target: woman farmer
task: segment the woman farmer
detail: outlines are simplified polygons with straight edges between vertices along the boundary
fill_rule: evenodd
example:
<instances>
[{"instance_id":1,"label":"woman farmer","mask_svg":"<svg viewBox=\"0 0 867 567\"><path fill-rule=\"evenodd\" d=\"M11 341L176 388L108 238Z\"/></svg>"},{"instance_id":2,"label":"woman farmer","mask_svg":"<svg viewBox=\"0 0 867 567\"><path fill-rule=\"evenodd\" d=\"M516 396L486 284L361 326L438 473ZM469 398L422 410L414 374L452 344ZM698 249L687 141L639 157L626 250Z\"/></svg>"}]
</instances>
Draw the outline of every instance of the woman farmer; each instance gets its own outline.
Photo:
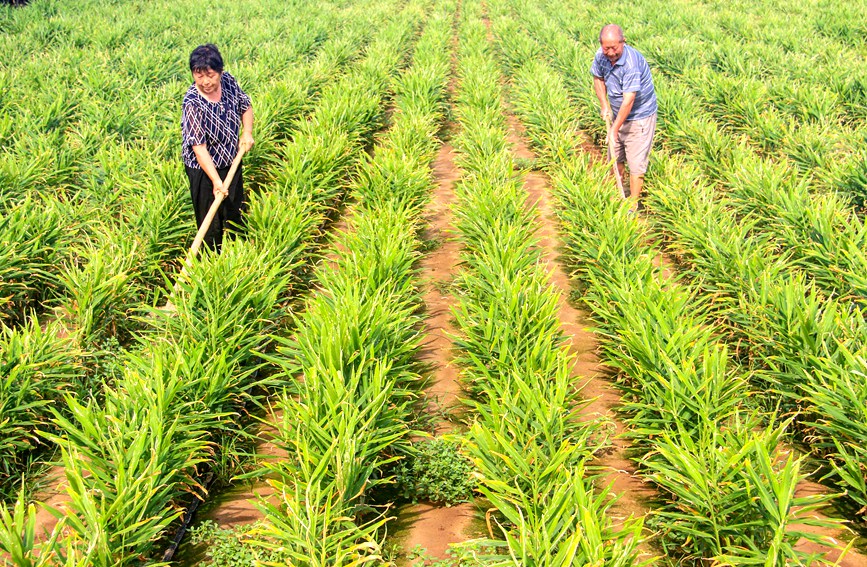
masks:
<instances>
[{"instance_id":1,"label":"woman farmer","mask_svg":"<svg viewBox=\"0 0 867 567\"><path fill-rule=\"evenodd\" d=\"M182 129L183 141L182 156L190 183L190 190L197 223L200 227L216 196L222 192L224 199L205 236L204 243L212 249L221 250L224 227L233 226L243 228L242 215L246 207L243 185L242 170L239 166L230 186L226 187L223 182L239 149L238 130L243 126L240 142L248 151L252 144L253 112L249 96L242 91L234 77L223 71L223 60L216 46L212 44L198 46L191 54L189 63L194 82L184 96L182 107Z\"/></svg>"}]
</instances>

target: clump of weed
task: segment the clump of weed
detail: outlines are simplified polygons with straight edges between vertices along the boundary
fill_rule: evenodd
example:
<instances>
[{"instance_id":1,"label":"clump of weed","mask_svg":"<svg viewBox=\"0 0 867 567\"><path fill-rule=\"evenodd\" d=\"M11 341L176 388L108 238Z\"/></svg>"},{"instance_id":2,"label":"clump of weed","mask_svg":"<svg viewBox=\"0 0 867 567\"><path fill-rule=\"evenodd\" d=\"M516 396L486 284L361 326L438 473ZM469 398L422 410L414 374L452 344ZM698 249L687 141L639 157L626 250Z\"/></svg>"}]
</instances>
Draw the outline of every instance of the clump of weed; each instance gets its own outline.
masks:
<instances>
[{"instance_id":1,"label":"clump of weed","mask_svg":"<svg viewBox=\"0 0 867 567\"><path fill-rule=\"evenodd\" d=\"M407 555L407 559L411 561L411 567L479 567L492 564L500 564L509 558L503 553L504 543L490 540L476 539L450 545L446 552L447 558L443 559L435 559L428 554L427 550L417 545Z\"/></svg>"},{"instance_id":2,"label":"clump of weed","mask_svg":"<svg viewBox=\"0 0 867 567\"><path fill-rule=\"evenodd\" d=\"M219 527L215 522L207 520L189 529L190 543L195 546L202 544L207 544L207 549L205 553L208 559L202 564L211 567L233 567L241 565L253 565L257 562L279 562L287 559L277 551L270 551L257 546L253 546L250 542L251 531L259 525L253 524L228 529Z\"/></svg>"},{"instance_id":3,"label":"clump of weed","mask_svg":"<svg viewBox=\"0 0 867 567\"><path fill-rule=\"evenodd\" d=\"M450 505L467 501L471 498L475 485L472 475L473 468L471 462L460 453L458 443L444 438L436 437L429 440L424 440L414 443L414 453L399 464L396 473L397 483L404 496L413 501L425 501Z\"/></svg>"}]
</instances>

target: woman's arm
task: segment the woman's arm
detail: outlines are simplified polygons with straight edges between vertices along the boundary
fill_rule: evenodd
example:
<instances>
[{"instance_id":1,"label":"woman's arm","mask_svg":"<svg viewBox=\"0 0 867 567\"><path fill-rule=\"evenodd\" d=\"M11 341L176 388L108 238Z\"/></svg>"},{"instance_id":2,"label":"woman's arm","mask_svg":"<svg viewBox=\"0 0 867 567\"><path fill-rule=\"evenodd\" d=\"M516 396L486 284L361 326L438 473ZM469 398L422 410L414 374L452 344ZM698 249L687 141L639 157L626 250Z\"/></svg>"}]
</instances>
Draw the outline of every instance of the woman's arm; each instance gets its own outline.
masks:
<instances>
[{"instance_id":1,"label":"woman's arm","mask_svg":"<svg viewBox=\"0 0 867 567\"><path fill-rule=\"evenodd\" d=\"M254 141L252 133L254 119L252 106L250 106L242 113L242 132L240 145L248 151L252 148Z\"/></svg>"},{"instance_id":2,"label":"woman's arm","mask_svg":"<svg viewBox=\"0 0 867 567\"><path fill-rule=\"evenodd\" d=\"M215 197L222 192L224 198L228 196L228 189L223 187L223 182L219 175L208 150L206 143L192 146L193 151L200 166L212 182L214 188L213 191Z\"/></svg>"}]
</instances>

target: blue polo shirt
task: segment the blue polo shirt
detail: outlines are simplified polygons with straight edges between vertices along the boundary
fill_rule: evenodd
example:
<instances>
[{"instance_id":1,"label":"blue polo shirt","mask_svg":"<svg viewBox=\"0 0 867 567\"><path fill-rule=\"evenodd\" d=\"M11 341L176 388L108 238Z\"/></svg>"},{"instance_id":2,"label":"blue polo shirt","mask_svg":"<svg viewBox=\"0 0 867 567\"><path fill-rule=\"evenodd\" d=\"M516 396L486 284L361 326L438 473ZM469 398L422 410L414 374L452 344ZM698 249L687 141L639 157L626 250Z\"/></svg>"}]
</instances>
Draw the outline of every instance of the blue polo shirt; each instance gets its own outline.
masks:
<instances>
[{"instance_id":1,"label":"blue polo shirt","mask_svg":"<svg viewBox=\"0 0 867 567\"><path fill-rule=\"evenodd\" d=\"M657 112L657 102L649 67L644 57L635 49L628 45L624 45L623 53L614 65L604 56L601 48L597 51L590 69L591 74L595 77L602 78L606 85L608 97L614 116L618 114L623 98L624 93L635 92L636 96L633 106L627 120L636 120L646 118Z\"/></svg>"}]
</instances>

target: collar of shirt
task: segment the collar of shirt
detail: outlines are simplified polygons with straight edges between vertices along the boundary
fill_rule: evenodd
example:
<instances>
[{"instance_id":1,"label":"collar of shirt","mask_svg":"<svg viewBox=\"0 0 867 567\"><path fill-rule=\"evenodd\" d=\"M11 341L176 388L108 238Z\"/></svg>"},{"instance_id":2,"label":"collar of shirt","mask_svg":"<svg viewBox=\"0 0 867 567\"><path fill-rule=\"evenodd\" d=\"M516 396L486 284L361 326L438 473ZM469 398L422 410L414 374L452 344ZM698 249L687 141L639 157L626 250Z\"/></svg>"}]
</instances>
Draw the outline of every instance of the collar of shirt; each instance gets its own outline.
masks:
<instances>
[{"instance_id":1,"label":"collar of shirt","mask_svg":"<svg viewBox=\"0 0 867 567\"><path fill-rule=\"evenodd\" d=\"M625 65L627 58L627 51L629 48L629 46L624 44L624 48L619 59L611 66L620 66Z\"/></svg>"}]
</instances>

